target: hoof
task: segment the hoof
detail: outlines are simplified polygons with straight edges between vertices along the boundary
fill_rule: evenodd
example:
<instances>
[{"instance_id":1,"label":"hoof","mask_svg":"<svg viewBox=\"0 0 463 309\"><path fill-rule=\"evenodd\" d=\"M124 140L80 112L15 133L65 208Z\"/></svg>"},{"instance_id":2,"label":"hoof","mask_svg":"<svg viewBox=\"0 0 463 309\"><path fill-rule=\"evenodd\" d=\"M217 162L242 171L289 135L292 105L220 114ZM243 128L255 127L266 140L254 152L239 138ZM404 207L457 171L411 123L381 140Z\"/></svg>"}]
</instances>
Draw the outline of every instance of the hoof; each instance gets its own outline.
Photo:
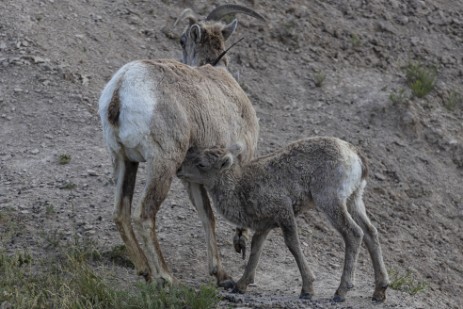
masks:
<instances>
[{"instance_id":1,"label":"hoof","mask_svg":"<svg viewBox=\"0 0 463 309\"><path fill-rule=\"evenodd\" d=\"M142 272L138 272L138 275L143 277L147 283L150 283L152 281L152 277L150 273L146 271L140 271Z\"/></svg>"},{"instance_id":2,"label":"hoof","mask_svg":"<svg viewBox=\"0 0 463 309\"><path fill-rule=\"evenodd\" d=\"M381 303L385 302L386 298L386 292L387 286L381 288L375 289L372 299L372 301L379 303Z\"/></svg>"},{"instance_id":3,"label":"hoof","mask_svg":"<svg viewBox=\"0 0 463 309\"><path fill-rule=\"evenodd\" d=\"M234 289L236 288L236 284L234 280L232 279L228 279L218 283L219 287L223 287L225 290Z\"/></svg>"},{"instance_id":4,"label":"hoof","mask_svg":"<svg viewBox=\"0 0 463 309\"><path fill-rule=\"evenodd\" d=\"M341 296L342 295L335 294L332 300L337 303L343 302L345 301L345 297Z\"/></svg>"},{"instance_id":5,"label":"hoof","mask_svg":"<svg viewBox=\"0 0 463 309\"><path fill-rule=\"evenodd\" d=\"M232 293L237 294L244 294L244 291L241 290L236 287L234 287L232 291Z\"/></svg>"},{"instance_id":6,"label":"hoof","mask_svg":"<svg viewBox=\"0 0 463 309\"><path fill-rule=\"evenodd\" d=\"M312 299L312 295L313 294L309 293L305 292L307 293L301 293L299 297L301 299L307 300L311 300Z\"/></svg>"}]
</instances>

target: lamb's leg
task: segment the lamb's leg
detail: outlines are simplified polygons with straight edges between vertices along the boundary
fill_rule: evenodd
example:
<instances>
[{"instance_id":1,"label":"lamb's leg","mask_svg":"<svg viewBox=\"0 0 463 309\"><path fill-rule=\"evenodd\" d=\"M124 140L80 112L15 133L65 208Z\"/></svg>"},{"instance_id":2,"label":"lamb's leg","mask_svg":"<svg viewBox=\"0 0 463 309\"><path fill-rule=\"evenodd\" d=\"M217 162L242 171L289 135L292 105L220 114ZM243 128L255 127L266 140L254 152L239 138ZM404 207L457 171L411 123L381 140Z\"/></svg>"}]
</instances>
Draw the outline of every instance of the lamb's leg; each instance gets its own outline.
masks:
<instances>
[{"instance_id":1,"label":"lamb's leg","mask_svg":"<svg viewBox=\"0 0 463 309\"><path fill-rule=\"evenodd\" d=\"M375 290L373 296L373 301L384 302L386 298L386 292L389 282L387 271L384 263L377 230L372 224L366 213L364 204L362 198L362 193L358 192L349 204L349 209L354 219L361 227L364 233L364 242L369 252L373 265L375 276Z\"/></svg>"},{"instance_id":2,"label":"lamb's leg","mask_svg":"<svg viewBox=\"0 0 463 309\"><path fill-rule=\"evenodd\" d=\"M174 279L166 264L157 238L156 227L156 215L162 203L166 197L170 188L171 183L177 167L173 159L168 160L158 157L156 161L148 162L147 171L147 178L145 187L141 197L141 201L134 210L133 215L133 222L137 233L141 238L148 262L152 272L152 276L158 283L162 285L166 283L170 284L173 283Z\"/></svg>"},{"instance_id":3,"label":"lamb's leg","mask_svg":"<svg viewBox=\"0 0 463 309\"><path fill-rule=\"evenodd\" d=\"M251 246L251 253L247 264L244 273L237 283L233 291L235 293L244 293L246 290L248 285L254 282L255 274L256 270L263 247L264 242L270 231L270 229L260 231L256 231L252 237Z\"/></svg>"},{"instance_id":4,"label":"lamb's leg","mask_svg":"<svg viewBox=\"0 0 463 309\"><path fill-rule=\"evenodd\" d=\"M223 270L219 250L217 246L215 219L212 208L211 207L210 200L204 187L198 184L187 182L186 187L191 200L196 209L201 220L202 221L206 236L208 262L208 266L210 275L215 275L218 285L227 289L233 287L234 285L233 279Z\"/></svg>"},{"instance_id":5,"label":"lamb's leg","mask_svg":"<svg viewBox=\"0 0 463 309\"><path fill-rule=\"evenodd\" d=\"M149 279L151 275L151 271L148 265L147 258L141 249L135 236L131 222L131 206L135 184L137 171L138 167L138 163L125 160L122 157L114 156L113 163L114 171L114 175L116 182L115 197L113 219L124 243L127 249L130 259L134 264L138 274L143 275L145 279Z\"/></svg>"},{"instance_id":6,"label":"lamb's leg","mask_svg":"<svg viewBox=\"0 0 463 309\"><path fill-rule=\"evenodd\" d=\"M283 225L282 227L285 243L294 257L298 266L302 279L302 287L301 291L300 298L305 299L311 299L314 293L313 284L315 277L313 273L309 267L305 259L300 246L299 238L297 232L297 226L294 216L291 220L290 224Z\"/></svg>"},{"instance_id":7,"label":"lamb's leg","mask_svg":"<svg viewBox=\"0 0 463 309\"><path fill-rule=\"evenodd\" d=\"M346 201L337 198L332 201L316 202L318 208L324 211L335 228L343 237L345 244L345 255L343 273L341 279L340 285L337 290L333 299L335 302L341 302L345 300L345 297L348 291L353 288L355 265L358 255L363 236L363 231L356 223L348 212L347 210ZM325 192L325 199L328 196Z\"/></svg>"}]
</instances>

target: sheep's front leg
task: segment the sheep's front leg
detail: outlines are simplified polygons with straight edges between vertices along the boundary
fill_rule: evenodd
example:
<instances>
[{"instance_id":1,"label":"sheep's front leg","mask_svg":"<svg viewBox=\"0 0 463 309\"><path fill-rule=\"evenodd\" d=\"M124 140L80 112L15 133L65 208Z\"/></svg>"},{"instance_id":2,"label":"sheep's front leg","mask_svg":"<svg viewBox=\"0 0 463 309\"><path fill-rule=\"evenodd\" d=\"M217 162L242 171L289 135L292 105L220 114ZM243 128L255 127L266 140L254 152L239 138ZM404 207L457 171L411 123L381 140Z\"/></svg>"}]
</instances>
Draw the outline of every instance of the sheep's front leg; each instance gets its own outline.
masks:
<instances>
[{"instance_id":1,"label":"sheep's front leg","mask_svg":"<svg viewBox=\"0 0 463 309\"><path fill-rule=\"evenodd\" d=\"M243 275L237 283L233 291L235 293L244 293L246 290L248 285L254 282L256 269L262 252L264 242L270 231L270 229L260 231L256 231L252 237L251 246L251 253Z\"/></svg>"},{"instance_id":2,"label":"sheep's front leg","mask_svg":"<svg viewBox=\"0 0 463 309\"><path fill-rule=\"evenodd\" d=\"M217 246L215 219L212 208L211 207L210 200L205 189L202 185L194 183L186 182L185 184L191 200L197 211L205 229L207 247L209 274L215 276L218 285L227 289L234 286L234 281L223 269L219 250Z\"/></svg>"},{"instance_id":3,"label":"sheep's front leg","mask_svg":"<svg viewBox=\"0 0 463 309\"><path fill-rule=\"evenodd\" d=\"M134 264L138 274L144 276L146 280L149 280L151 273L146 256L140 247L134 233L131 221L131 206L134 190L138 166L137 162L128 161L119 156L115 155L113 160L114 176L116 181L115 198L113 217L113 219L124 243L126 247L130 258L133 263Z\"/></svg>"},{"instance_id":4,"label":"sheep's front leg","mask_svg":"<svg viewBox=\"0 0 463 309\"><path fill-rule=\"evenodd\" d=\"M295 259L302 277L302 287L300 297L302 299L311 299L314 293L313 284L315 277L313 273L310 269L305 259L300 247L299 238L297 232L297 227L296 222L294 217L290 218L289 217L290 223L282 226L285 243Z\"/></svg>"}]
</instances>

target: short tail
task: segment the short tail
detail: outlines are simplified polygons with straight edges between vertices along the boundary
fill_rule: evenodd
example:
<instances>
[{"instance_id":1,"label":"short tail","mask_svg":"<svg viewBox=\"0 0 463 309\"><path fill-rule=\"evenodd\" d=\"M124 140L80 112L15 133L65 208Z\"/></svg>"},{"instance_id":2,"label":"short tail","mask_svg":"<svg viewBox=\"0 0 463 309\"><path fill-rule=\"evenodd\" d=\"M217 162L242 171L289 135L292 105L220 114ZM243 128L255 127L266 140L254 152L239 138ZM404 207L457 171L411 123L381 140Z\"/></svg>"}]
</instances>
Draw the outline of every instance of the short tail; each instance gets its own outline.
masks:
<instances>
[{"instance_id":1,"label":"short tail","mask_svg":"<svg viewBox=\"0 0 463 309\"><path fill-rule=\"evenodd\" d=\"M358 152L358 154L361 160L362 169L362 173L361 177L362 179L366 179L368 176L369 171L368 166L368 161L364 155L362 153Z\"/></svg>"}]
</instances>

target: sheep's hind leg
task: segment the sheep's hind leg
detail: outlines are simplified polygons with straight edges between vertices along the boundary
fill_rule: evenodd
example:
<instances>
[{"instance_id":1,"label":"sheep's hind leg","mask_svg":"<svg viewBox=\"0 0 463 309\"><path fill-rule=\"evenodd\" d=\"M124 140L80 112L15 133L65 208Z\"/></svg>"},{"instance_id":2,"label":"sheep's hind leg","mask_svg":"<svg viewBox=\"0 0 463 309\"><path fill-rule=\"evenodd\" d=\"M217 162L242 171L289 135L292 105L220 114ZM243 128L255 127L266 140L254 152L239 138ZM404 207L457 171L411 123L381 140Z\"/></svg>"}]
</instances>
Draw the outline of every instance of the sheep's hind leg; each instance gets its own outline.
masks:
<instances>
[{"instance_id":1,"label":"sheep's hind leg","mask_svg":"<svg viewBox=\"0 0 463 309\"><path fill-rule=\"evenodd\" d=\"M131 206L134 190L138 165L138 163L125 160L123 158L115 156L113 161L114 171L114 175L116 182L115 197L113 219L124 243L127 249L129 256L135 267L138 274L143 275L145 279L149 280L151 273L146 256L141 249L135 236L131 222Z\"/></svg>"},{"instance_id":2,"label":"sheep's hind leg","mask_svg":"<svg viewBox=\"0 0 463 309\"><path fill-rule=\"evenodd\" d=\"M302 277L302 287L300 297L302 299L311 299L314 293L313 284L315 277L313 273L310 269L305 259L300 246L299 238L297 232L297 225L294 217L292 216L290 224L282 226L285 243L295 259Z\"/></svg>"},{"instance_id":3,"label":"sheep's hind leg","mask_svg":"<svg viewBox=\"0 0 463 309\"><path fill-rule=\"evenodd\" d=\"M148 162L146 184L142 195L140 204L138 204L133 213L133 220L137 233L141 238L152 273L153 278L159 285L172 284L175 280L168 268L159 245L156 230L156 215L167 195L176 169L175 160L164 160L158 156L158 160L154 162Z\"/></svg>"},{"instance_id":4,"label":"sheep's hind leg","mask_svg":"<svg viewBox=\"0 0 463 309\"><path fill-rule=\"evenodd\" d=\"M251 246L251 253L247 264L244 273L237 283L233 291L235 293L244 293L246 290L248 285L254 282L256 269L262 252L264 242L270 231L270 229L260 231L256 231L252 237Z\"/></svg>"},{"instance_id":5,"label":"sheep's hind leg","mask_svg":"<svg viewBox=\"0 0 463 309\"><path fill-rule=\"evenodd\" d=\"M195 207L203 224L205 230L207 247L208 265L210 275L214 275L217 281L217 285L226 289L232 288L234 284L233 278L225 272L222 265L219 250L217 246L215 218L211 207L210 200L205 189L202 185L194 183L186 182L185 185L189 194L190 199Z\"/></svg>"},{"instance_id":6,"label":"sheep's hind leg","mask_svg":"<svg viewBox=\"0 0 463 309\"><path fill-rule=\"evenodd\" d=\"M378 302L384 302L386 298L386 292L389 282L387 271L384 263L377 230L372 224L366 213L361 192L357 193L349 204L349 210L357 224L359 224L364 233L364 242L369 252L373 265L375 277L375 290L372 299Z\"/></svg>"},{"instance_id":7,"label":"sheep's hind leg","mask_svg":"<svg viewBox=\"0 0 463 309\"><path fill-rule=\"evenodd\" d=\"M325 212L331 222L336 229L343 237L345 244L345 255L343 272L340 284L334 296L333 300L336 302L341 302L345 300L345 297L348 291L353 288L354 284L355 265L358 255L363 236L363 231L356 223L348 212L347 210L346 201L335 198L334 200L321 202L319 198L318 200L317 207ZM325 198L331 194L328 193L324 193Z\"/></svg>"}]
</instances>

